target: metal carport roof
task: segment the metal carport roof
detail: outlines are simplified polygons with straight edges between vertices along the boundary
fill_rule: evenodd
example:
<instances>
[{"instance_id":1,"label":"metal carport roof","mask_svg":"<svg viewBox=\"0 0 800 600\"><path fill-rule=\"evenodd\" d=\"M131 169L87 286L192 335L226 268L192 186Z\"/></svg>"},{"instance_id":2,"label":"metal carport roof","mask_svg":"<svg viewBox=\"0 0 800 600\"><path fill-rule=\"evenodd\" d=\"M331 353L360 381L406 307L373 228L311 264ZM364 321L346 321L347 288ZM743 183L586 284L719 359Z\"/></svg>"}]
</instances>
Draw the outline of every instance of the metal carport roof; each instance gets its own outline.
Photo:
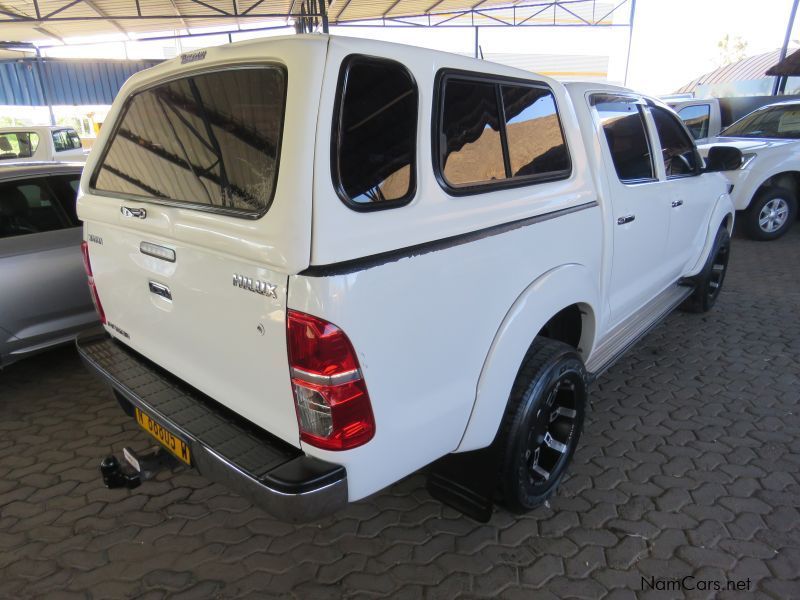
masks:
<instances>
[{"instance_id":1,"label":"metal carport roof","mask_svg":"<svg viewBox=\"0 0 800 600\"><path fill-rule=\"evenodd\" d=\"M174 32L219 27L234 31L240 28L283 26L301 21L326 28L328 24L341 25L363 22L380 25L423 26L630 26L635 0L355 0L36 0L0 0L0 40L41 42L104 34L124 34L132 40L147 32Z\"/></svg>"}]
</instances>

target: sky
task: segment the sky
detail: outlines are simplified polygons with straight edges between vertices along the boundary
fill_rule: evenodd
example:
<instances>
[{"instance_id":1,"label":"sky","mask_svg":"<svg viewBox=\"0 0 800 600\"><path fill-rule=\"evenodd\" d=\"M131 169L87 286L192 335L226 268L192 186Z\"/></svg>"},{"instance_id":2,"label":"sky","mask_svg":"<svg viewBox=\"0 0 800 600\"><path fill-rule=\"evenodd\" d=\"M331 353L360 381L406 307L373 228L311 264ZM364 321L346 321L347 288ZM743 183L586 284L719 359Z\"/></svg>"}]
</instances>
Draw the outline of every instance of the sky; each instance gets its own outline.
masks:
<instances>
[{"instance_id":1,"label":"sky","mask_svg":"<svg viewBox=\"0 0 800 600\"><path fill-rule=\"evenodd\" d=\"M720 53L717 44L726 34L733 38L738 36L747 42L746 55L753 55L779 48L782 43L793 0L637 0L629 63L625 66L630 32L627 28L530 27L524 28L497 27L481 28L478 39L484 53L512 53L610 55L609 79L645 93L659 95L672 92L682 85L720 65ZM401 28L334 28L333 33L383 39L455 52L472 53L474 48L474 30L466 28ZM110 58L126 56L121 44L104 44L100 46L79 46L72 49L51 51L52 55L90 56ZM172 42L154 42L145 45L128 44L128 57L150 56ZM183 41L178 51L213 43L212 38L197 38ZM791 39L800 37L797 19Z\"/></svg>"}]
</instances>

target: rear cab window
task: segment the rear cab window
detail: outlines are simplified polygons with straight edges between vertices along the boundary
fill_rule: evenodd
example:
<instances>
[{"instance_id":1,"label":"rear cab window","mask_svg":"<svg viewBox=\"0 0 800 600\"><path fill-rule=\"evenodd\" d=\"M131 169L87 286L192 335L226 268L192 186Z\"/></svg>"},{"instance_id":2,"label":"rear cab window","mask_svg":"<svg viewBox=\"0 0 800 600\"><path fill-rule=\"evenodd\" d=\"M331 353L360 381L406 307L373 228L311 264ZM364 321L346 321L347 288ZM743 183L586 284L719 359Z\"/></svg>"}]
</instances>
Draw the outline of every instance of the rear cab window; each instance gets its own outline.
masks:
<instances>
[{"instance_id":1,"label":"rear cab window","mask_svg":"<svg viewBox=\"0 0 800 600\"><path fill-rule=\"evenodd\" d=\"M418 103L418 91L416 83L406 67L392 60L362 55L351 55L345 59L340 70L331 141L331 165L333 181L338 195L345 204L356 210L373 210L396 207L406 204L413 198L416 188L416 158Z\"/></svg>"},{"instance_id":2,"label":"rear cab window","mask_svg":"<svg viewBox=\"0 0 800 600\"><path fill-rule=\"evenodd\" d=\"M33 132L6 132L0 134L0 160L12 160L20 158L31 158L39 145L39 135Z\"/></svg>"},{"instance_id":3,"label":"rear cab window","mask_svg":"<svg viewBox=\"0 0 800 600\"><path fill-rule=\"evenodd\" d=\"M82 145L79 137L75 130L69 129L61 129L52 132L52 136L55 152L62 152L71 150L82 149Z\"/></svg>"},{"instance_id":4,"label":"rear cab window","mask_svg":"<svg viewBox=\"0 0 800 600\"><path fill-rule=\"evenodd\" d=\"M589 99L599 118L618 178L623 183L627 184L656 181L644 116L642 101L633 97L609 94L595 94Z\"/></svg>"},{"instance_id":5,"label":"rear cab window","mask_svg":"<svg viewBox=\"0 0 800 600\"><path fill-rule=\"evenodd\" d=\"M471 73L443 71L437 78L438 105L434 128L437 133L433 138L435 171L442 187L452 195L472 194L570 177L571 163L553 93L546 85L533 82L506 79Z\"/></svg>"},{"instance_id":6,"label":"rear cab window","mask_svg":"<svg viewBox=\"0 0 800 600\"><path fill-rule=\"evenodd\" d=\"M148 201L247 218L258 218L268 211L275 192L284 119L287 75L284 68L275 64L204 72L161 83L133 94L126 102L91 180L90 188L102 194Z\"/></svg>"},{"instance_id":7,"label":"rear cab window","mask_svg":"<svg viewBox=\"0 0 800 600\"><path fill-rule=\"evenodd\" d=\"M692 105L681 108L678 114L689 130L694 139L699 139L707 137L709 128L710 118L710 104L702 104L700 105Z\"/></svg>"}]
</instances>

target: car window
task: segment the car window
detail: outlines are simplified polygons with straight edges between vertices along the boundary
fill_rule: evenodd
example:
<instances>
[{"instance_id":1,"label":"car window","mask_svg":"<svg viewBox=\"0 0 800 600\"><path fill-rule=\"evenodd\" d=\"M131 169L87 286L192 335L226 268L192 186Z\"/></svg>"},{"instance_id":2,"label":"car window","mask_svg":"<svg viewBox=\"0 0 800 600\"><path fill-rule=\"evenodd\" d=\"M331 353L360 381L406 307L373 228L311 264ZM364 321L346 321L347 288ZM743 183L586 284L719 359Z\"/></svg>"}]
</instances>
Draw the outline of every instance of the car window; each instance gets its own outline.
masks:
<instances>
[{"instance_id":1,"label":"car window","mask_svg":"<svg viewBox=\"0 0 800 600\"><path fill-rule=\"evenodd\" d=\"M569 159L553 95L550 90L533 87L503 85L501 89L510 164L512 177L541 176L570 169Z\"/></svg>"},{"instance_id":2,"label":"car window","mask_svg":"<svg viewBox=\"0 0 800 600\"><path fill-rule=\"evenodd\" d=\"M448 185L453 187L483 183L505 179L506 173L500 131L501 127L496 87L493 83L469 80L447 79L445 84L441 120L442 141L444 147L440 149L442 156L441 172Z\"/></svg>"},{"instance_id":3,"label":"car window","mask_svg":"<svg viewBox=\"0 0 800 600\"><path fill-rule=\"evenodd\" d=\"M637 100L632 98L602 94L592 95L592 102L599 117L618 177L622 182L632 183L655 179L641 103Z\"/></svg>"},{"instance_id":4,"label":"car window","mask_svg":"<svg viewBox=\"0 0 800 600\"><path fill-rule=\"evenodd\" d=\"M698 174L699 163L696 150L693 142L685 131L678 118L668 110L657 106L649 107L655 124L660 144L666 175L670 177L692 175Z\"/></svg>"},{"instance_id":5,"label":"car window","mask_svg":"<svg viewBox=\"0 0 800 600\"><path fill-rule=\"evenodd\" d=\"M36 133L30 132L8 132L4 133L0 133L0 160L11 160L21 158L31 158L39 145L39 137Z\"/></svg>"},{"instance_id":6,"label":"car window","mask_svg":"<svg viewBox=\"0 0 800 600\"><path fill-rule=\"evenodd\" d=\"M51 132L54 144L55 151L60 152L82 148L81 142L79 137L75 131L70 129L62 129Z\"/></svg>"},{"instance_id":7,"label":"car window","mask_svg":"<svg viewBox=\"0 0 800 600\"><path fill-rule=\"evenodd\" d=\"M720 135L730 137L775 138L800 139L800 106L794 105L783 106L779 105L757 110L743 117L724 130Z\"/></svg>"},{"instance_id":8,"label":"car window","mask_svg":"<svg viewBox=\"0 0 800 600\"><path fill-rule=\"evenodd\" d=\"M707 137L708 133L710 118L710 105L706 104L688 106L681 109L678 114L689 130L694 139L699 139Z\"/></svg>"},{"instance_id":9,"label":"car window","mask_svg":"<svg viewBox=\"0 0 800 600\"><path fill-rule=\"evenodd\" d=\"M370 209L396 206L410 200L415 190L415 161L418 103L418 88L406 67L394 61L362 56L352 56L347 59L341 69L339 83L341 101L334 119L332 143L332 162L333 178L340 196L350 207Z\"/></svg>"},{"instance_id":10,"label":"car window","mask_svg":"<svg viewBox=\"0 0 800 600\"><path fill-rule=\"evenodd\" d=\"M67 216L72 224L76 226L80 224L76 210L76 203L77 193L80 181L80 174L71 174L69 175L56 175L48 178L48 182L53 192L63 211Z\"/></svg>"},{"instance_id":11,"label":"car window","mask_svg":"<svg viewBox=\"0 0 800 600\"><path fill-rule=\"evenodd\" d=\"M32 179L4 183L0 184L0 238L58 230L74 226L63 209L45 179Z\"/></svg>"},{"instance_id":12,"label":"car window","mask_svg":"<svg viewBox=\"0 0 800 600\"><path fill-rule=\"evenodd\" d=\"M91 187L100 191L241 216L260 216L269 209L276 185L285 106L286 72L280 67L263 66L202 73L166 82L138 93L128 99L91 181Z\"/></svg>"}]
</instances>

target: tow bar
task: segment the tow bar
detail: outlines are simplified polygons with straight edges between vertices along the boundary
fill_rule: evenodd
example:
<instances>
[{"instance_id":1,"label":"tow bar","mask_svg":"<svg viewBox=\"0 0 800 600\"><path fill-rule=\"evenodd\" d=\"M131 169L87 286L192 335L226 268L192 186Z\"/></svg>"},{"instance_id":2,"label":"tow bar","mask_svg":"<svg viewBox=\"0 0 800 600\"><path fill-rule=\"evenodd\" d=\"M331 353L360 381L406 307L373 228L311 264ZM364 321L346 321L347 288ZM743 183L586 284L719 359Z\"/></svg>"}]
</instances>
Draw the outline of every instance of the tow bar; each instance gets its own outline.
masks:
<instances>
[{"instance_id":1,"label":"tow bar","mask_svg":"<svg viewBox=\"0 0 800 600\"><path fill-rule=\"evenodd\" d=\"M104 485L109 489L125 487L130 489L138 487L142 482L152 479L161 471L167 469L171 469L181 464L175 457L163 448L159 448L147 454L138 454L130 448L126 447L123 450L123 456L121 460L114 455L109 455L104 458L99 466Z\"/></svg>"}]
</instances>

